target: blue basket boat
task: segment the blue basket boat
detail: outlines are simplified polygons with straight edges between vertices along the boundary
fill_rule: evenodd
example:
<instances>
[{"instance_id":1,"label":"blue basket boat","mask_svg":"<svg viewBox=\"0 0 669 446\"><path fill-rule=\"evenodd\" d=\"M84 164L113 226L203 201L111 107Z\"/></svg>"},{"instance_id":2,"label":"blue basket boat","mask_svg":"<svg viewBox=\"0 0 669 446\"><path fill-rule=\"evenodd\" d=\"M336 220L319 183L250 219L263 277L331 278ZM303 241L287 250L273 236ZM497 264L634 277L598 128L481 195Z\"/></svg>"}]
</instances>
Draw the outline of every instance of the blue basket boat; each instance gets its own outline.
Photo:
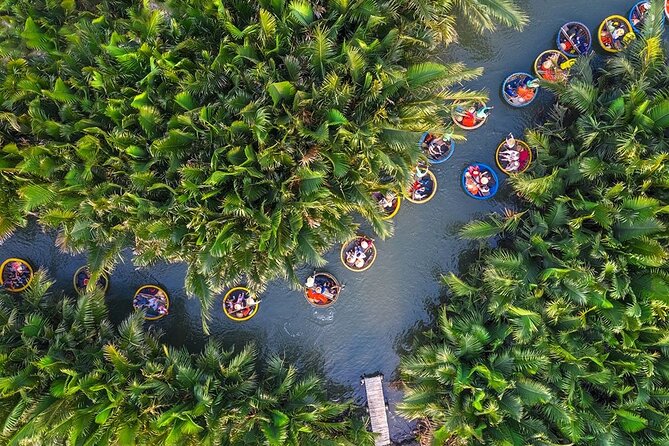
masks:
<instances>
[{"instance_id":1,"label":"blue basket boat","mask_svg":"<svg viewBox=\"0 0 669 446\"><path fill-rule=\"evenodd\" d=\"M473 163L465 168L462 174L462 187L466 194L475 199L480 200L486 200L492 198L497 192L499 188L499 180L497 175L491 167L482 163Z\"/></svg>"},{"instance_id":2,"label":"blue basket boat","mask_svg":"<svg viewBox=\"0 0 669 446\"><path fill-rule=\"evenodd\" d=\"M650 7L650 2L646 0L642 0L635 4L630 10L628 15L628 19L631 25L633 30L638 34L640 34L643 28L643 25L647 17Z\"/></svg>"},{"instance_id":3,"label":"blue basket boat","mask_svg":"<svg viewBox=\"0 0 669 446\"><path fill-rule=\"evenodd\" d=\"M419 147L428 159L431 164L440 164L450 159L454 152L455 146L455 142L451 139L445 140L426 131L421 137L419 143Z\"/></svg>"},{"instance_id":4,"label":"blue basket boat","mask_svg":"<svg viewBox=\"0 0 669 446\"><path fill-rule=\"evenodd\" d=\"M536 98L539 92L539 88L538 85L533 85L537 82L536 78L527 73L522 72L518 72L510 75L505 79L502 85L502 94L505 101L511 106L516 108L525 107L532 103Z\"/></svg>"},{"instance_id":5,"label":"blue basket boat","mask_svg":"<svg viewBox=\"0 0 669 446\"><path fill-rule=\"evenodd\" d=\"M576 57L588 54L592 47L592 36L587 26L580 22L572 21L563 25L558 32L556 42L558 50L569 57Z\"/></svg>"}]
</instances>

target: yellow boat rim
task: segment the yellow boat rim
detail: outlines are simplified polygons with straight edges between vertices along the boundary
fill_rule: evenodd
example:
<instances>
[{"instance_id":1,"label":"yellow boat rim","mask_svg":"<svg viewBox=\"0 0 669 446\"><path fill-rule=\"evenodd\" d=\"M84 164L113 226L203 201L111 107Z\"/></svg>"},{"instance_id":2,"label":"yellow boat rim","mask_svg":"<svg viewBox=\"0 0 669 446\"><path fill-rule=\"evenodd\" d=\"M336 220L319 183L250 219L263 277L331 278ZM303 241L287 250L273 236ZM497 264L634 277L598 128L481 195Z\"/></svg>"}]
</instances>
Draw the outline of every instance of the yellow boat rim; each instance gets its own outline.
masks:
<instances>
[{"instance_id":1,"label":"yellow boat rim","mask_svg":"<svg viewBox=\"0 0 669 446\"><path fill-rule=\"evenodd\" d=\"M504 148L508 148L506 145L506 141L502 141L498 146L496 150L495 159L498 168L506 175L513 175L525 172L531 164L533 160L532 150L526 142L516 139L516 149L519 153L521 159L519 159L519 166L516 171L510 170L502 166L501 154Z\"/></svg>"},{"instance_id":2,"label":"yellow boat rim","mask_svg":"<svg viewBox=\"0 0 669 446\"><path fill-rule=\"evenodd\" d=\"M136 292L133 299L133 307L138 310L147 309L148 305L142 305L138 304L138 299L150 299L151 297L155 297L163 301L163 305L161 309L152 309L153 313L146 312L145 319L151 321L157 320L162 318L169 314L169 309L170 303L168 295L162 288L156 285L142 285ZM150 292L146 293L145 290L155 290L155 292Z\"/></svg>"},{"instance_id":3,"label":"yellow boat rim","mask_svg":"<svg viewBox=\"0 0 669 446\"><path fill-rule=\"evenodd\" d=\"M362 272L367 270L372 266L376 259L377 255L377 249L372 239L363 235L360 235L348 241L342 245L340 253L340 260L345 267L351 271L356 272ZM361 264L362 266L356 268L356 264ZM364 241L367 247L362 247ZM358 252L362 254L358 257Z\"/></svg>"},{"instance_id":4,"label":"yellow boat rim","mask_svg":"<svg viewBox=\"0 0 669 446\"><path fill-rule=\"evenodd\" d=\"M260 301L254 301L248 305L246 300L242 303L232 304L235 305L242 305L242 307L238 309L233 308L234 312L231 314L227 306L228 301L234 298L237 299L238 294L245 293L248 297L245 299L253 299L251 291L247 287L237 286L238 287L231 288L225 295L222 301L222 306L224 314L233 321L240 322L247 321L257 314L260 305ZM243 314L240 318L236 314L241 312ZM248 312L243 312L248 309Z\"/></svg>"},{"instance_id":5,"label":"yellow boat rim","mask_svg":"<svg viewBox=\"0 0 669 446\"><path fill-rule=\"evenodd\" d=\"M630 23L625 17L618 15L611 15L603 20L598 29L598 40L602 49L608 52L615 53L622 51L630 42L636 38L634 31ZM616 37L611 33L617 33Z\"/></svg>"},{"instance_id":6,"label":"yellow boat rim","mask_svg":"<svg viewBox=\"0 0 669 446\"><path fill-rule=\"evenodd\" d=\"M9 291L17 293L26 290L30 285L34 277L34 272L32 267L27 260L19 258L7 258L0 266L0 284ZM27 276L23 273L27 273Z\"/></svg>"},{"instance_id":7,"label":"yellow boat rim","mask_svg":"<svg viewBox=\"0 0 669 446\"><path fill-rule=\"evenodd\" d=\"M433 172L427 170L426 175L418 179L414 174L414 183L410 185L406 195L407 200L413 203L418 204L423 204L428 202L435 196L437 189L437 182L436 177ZM428 195L422 198L418 199L416 198L416 194L420 189L421 186L427 189L431 187L431 190L428 191ZM430 183L431 181L431 186L427 185L416 186L416 183L419 183L425 176L429 177Z\"/></svg>"},{"instance_id":8,"label":"yellow boat rim","mask_svg":"<svg viewBox=\"0 0 669 446\"><path fill-rule=\"evenodd\" d=\"M569 74L569 70L577 60L573 59L569 59L566 55L559 51L554 49L547 50L538 55L534 63L534 72L537 77L541 79L554 82L567 80Z\"/></svg>"}]
</instances>

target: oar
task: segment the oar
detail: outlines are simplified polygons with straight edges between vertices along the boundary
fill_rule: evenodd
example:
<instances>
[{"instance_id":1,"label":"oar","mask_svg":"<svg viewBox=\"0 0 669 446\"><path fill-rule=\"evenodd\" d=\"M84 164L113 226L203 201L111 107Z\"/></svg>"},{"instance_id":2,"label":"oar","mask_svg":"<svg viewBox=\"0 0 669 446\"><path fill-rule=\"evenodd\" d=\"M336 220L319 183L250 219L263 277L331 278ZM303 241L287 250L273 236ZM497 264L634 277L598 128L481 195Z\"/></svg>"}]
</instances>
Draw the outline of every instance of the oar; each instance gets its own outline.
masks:
<instances>
[{"instance_id":1,"label":"oar","mask_svg":"<svg viewBox=\"0 0 669 446\"><path fill-rule=\"evenodd\" d=\"M568 33L565 29L564 25L562 28L561 26L561 31L563 34L565 36L572 46L580 56L582 54L578 47L575 45Z\"/></svg>"}]
</instances>

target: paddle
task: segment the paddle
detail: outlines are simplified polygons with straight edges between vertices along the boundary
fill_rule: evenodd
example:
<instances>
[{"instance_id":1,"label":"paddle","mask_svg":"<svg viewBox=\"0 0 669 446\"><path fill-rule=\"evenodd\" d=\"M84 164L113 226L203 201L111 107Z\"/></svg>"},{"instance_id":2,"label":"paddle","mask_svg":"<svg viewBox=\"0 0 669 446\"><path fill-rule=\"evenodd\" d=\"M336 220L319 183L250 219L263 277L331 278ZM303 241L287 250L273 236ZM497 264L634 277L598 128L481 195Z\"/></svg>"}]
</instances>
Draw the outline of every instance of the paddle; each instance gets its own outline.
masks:
<instances>
[{"instance_id":1,"label":"paddle","mask_svg":"<svg viewBox=\"0 0 669 446\"><path fill-rule=\"evenodd\" d=\"M583 55L582 54L579 48L575 45L564 26L562 28L561 26L561 31L566 38L579 55Z\"/></svg>"}]
</instances>

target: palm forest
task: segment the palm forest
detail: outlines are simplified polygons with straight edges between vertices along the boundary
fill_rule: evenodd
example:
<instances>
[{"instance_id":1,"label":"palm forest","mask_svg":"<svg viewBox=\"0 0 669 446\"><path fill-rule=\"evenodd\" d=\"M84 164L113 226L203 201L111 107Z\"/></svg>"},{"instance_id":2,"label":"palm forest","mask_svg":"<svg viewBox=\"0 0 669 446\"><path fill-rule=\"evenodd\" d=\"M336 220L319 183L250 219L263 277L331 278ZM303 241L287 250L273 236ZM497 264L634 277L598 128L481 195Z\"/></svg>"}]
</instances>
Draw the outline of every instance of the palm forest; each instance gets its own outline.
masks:
<instances>
[{"instance_id":1,"label":"palm forest","mask_svg":"<svg viewBox=\"0 0 669 446\"><path fill-rule=\"evenodd\" d=\"M430 446L622 446L669 445L669 76L664 26L669 7L663 0L629 2L620 12L608 1L595 1L598 27L579 22L579 9L560 11L562 27L539 30L555 47L539 54L529 70L503 73L501 85L489 84L473 53L472 41L489 43L527 32L560 7L541 0L0 0L0 444L11 446L71 445L376 446L395 444ZM271 282L292 288L291 306L341 312L364 298L351 276L374 282L404 219L450 198L448 171L455 169L458 202L443 213L464 205L478 212L457 225L454 237L475 254L458 268L416 272L441 289L437 303L418 308L425 322L406 333L383 334L408 338L385 384L401 396L388 407L370 391L374 370L362 370L366 399L330 380L326 365L311 367L294 354L269 349L253 341L232 344L217 331L221 320L240 330L271 314ZM171 287L155 284L147 273L160 264L184 265L178 286L196 302L204 341L199 349L169 342L170 319L184 305ZM31 228L50 235L58 252L84 259L67 289L45 265L8 245ZM148 281L123 302L127 310L119 320L108 296L115 286L115 271L128 262ZM472 151L466 144L492 132L500 146ZM411 436L398 439L391 427L398 416L411 427ZM494 121L523 113L532 119L510 118L515 134ZM524 46L504 52L533 57ZM403 235L420 244L421 230Z\"/></svg>"}]
</instances>

